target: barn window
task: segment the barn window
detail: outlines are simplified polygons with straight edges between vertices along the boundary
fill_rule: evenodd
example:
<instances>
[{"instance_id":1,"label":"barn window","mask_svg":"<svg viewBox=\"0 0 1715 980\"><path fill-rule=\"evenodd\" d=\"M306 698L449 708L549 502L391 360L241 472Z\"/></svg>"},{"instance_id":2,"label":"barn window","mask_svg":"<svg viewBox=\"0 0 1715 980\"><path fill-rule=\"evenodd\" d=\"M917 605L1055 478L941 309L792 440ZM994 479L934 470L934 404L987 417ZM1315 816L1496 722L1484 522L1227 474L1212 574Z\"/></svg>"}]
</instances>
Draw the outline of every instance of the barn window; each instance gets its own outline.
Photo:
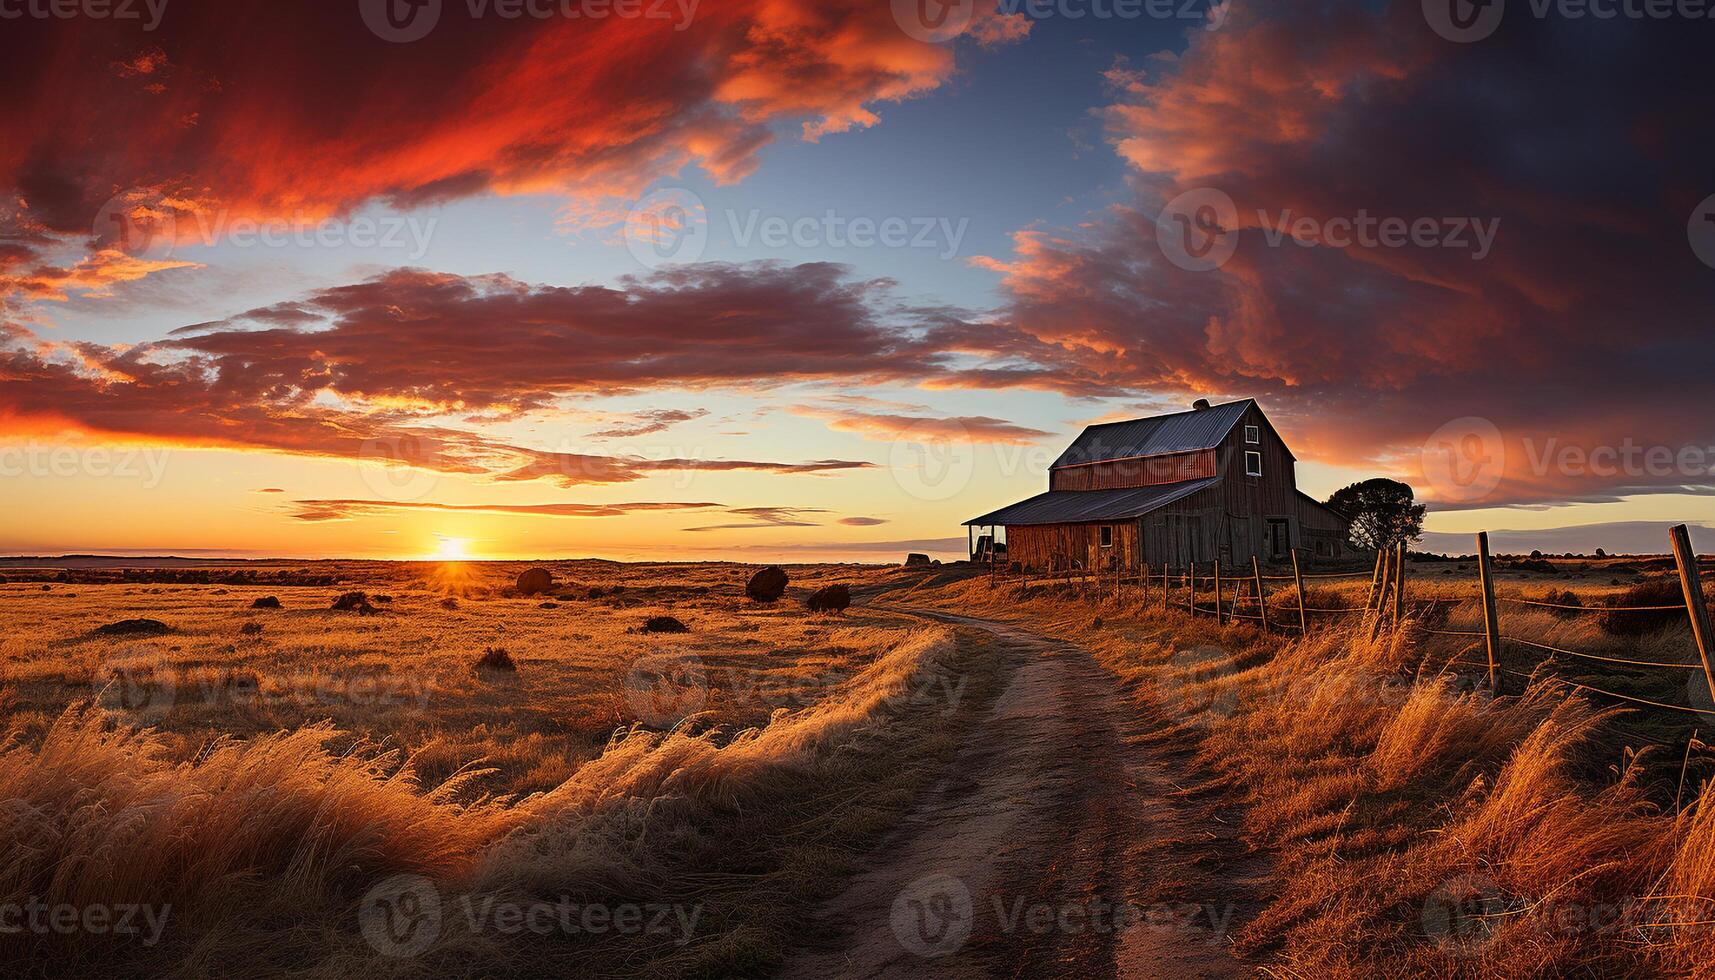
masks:
<instances>
[{"instance_id":1,"label":"barn window","mask_svg":"<svg viewBox=\"0 0 1715 980\"><path fill-rule=\"evenodd\" d=\"M1245 440L1248 445L1260 445L1260 426L1256 425L1245 425Z\"/></svg>"},{"instance_id":2,"label":"barn window","mask_svg":"<svg viewBox=\"0 0 1715 980\"><path fill-rule=\"evenodd\" d=\"M1113 543L1113 528L1110 526L1100 526L1099 531L1100 547L1111 547Z\"/></svg>"},{"instance_id":3,"label":"barn window","mask_svg":"<svg viewBox=\"0 0 1715 980\"><path fill-rule=\"evenodd\" d=\"M1262 477L1262 456L1260 452L1250 451L1245 452L1245 471L1247 476L1258 477Z\"/></svg>"}]
</instances>

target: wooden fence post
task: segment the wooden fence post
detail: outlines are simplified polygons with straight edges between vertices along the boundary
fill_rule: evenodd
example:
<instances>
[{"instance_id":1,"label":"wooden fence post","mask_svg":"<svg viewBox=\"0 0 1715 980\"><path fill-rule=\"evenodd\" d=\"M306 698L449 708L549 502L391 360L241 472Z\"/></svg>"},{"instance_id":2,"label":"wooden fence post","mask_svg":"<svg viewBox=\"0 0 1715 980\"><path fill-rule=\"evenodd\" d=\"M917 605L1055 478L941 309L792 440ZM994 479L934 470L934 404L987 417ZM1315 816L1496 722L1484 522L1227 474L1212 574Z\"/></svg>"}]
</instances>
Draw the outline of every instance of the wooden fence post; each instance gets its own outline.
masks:
<instances>
[{"instance_id":1,"label":"wooden fence post","mask_svg":"<svg viewBox=\"0 0 1715 980\"><path fill-rule=\"evenodd\" d=\"M1686 524L1671 527L1670 535L1693 633L1711 692L1711 697L1715 699L1715 672L1711 666L1711 645L1715 638L1712 634L1709 612L1703 595L1700 572L1696 554L1692 548Z\"/></svg>"},{"instance_id":2,"label":"wooden fence post","mask_svg":"<svg viewBox=\"0 0 1715 980\"><path fill-rule=\"evenodd\" d=\"M1401 540L1397 545L1396 564L1397 568L1393 604L1393 620L1396 627L1402 622L1405 608L1405 585L1407 570L1407 551L1405 542Z\"/></svg>"},{"instance_id":3,"label":"wooden fence post","mask_svg":"<svg viewBox=\"0 0 1715 980\"><path fill-rule=\"evenodd\" d=\"M1370 637L1374 640L1386 612L1388 601L1388 593L1394 572L1393 565L1393 552L1383 546L1378 552L1379 572L1379 580L1371 602L1366 604L1366 615L1370 617Z\"/></svg>"},{"instance_id":4,"label":"wooden fence post","mask_svg":"<svg viewBox=\"0 0 1715 980\"><path fill-rule=\"evenodd\" d=\"M1307 617L1304 584L1297 548L1291 550L1300 624L1301 634L1307 636Z\"/></svg>"},{"instance_id":5,"label":"wooden fence post","mask_svg":"<svg viewBox=\"0 0 1715 980\"><path fill-rule=\"evenodd\" d=\"M1218 624L1225 625L1226 621L1222 592L1221 562L1217 558L1214 562L1214 580L1215 606Z\"/></svg>"},{"instance_id":6,"label":"wooden fence post","mask_svg":"<svg viewBox=\"0 0 1715 980\"><path fill-rule=\"evenodd\" d=\"M1164 562L1161 595L1161 610L1164 614L1168 609L1170 593L1170 586L1169 579L1170 571L1168 563Z\"/></svg>"},{"instance_id":7,"label":"wooden fence post","mask_svg":"<svg viewBox=\"0 0 1715 980\"><path fill-rule=\"evenodd\" d=\"M1383 578L1385 550L1378 549L1370 589L1366 599L1366 611L1374 608L1377 592L1381 585Z\"/></svg>"},{"instance_id":8,"label":"wooden fence post","mask_svg":"<svg viewBox=\"0 0 1715 980\"><path fill-rule=\"evenodd\" d=\"M1195 561L1192 561L1189 566L1189 572L1187 581L1188 587L1188 593L1187 604L1190 614L1194 617L1196 613L1195 598L1196 572L1197 565Z\"/></svg>"},{"instance_id":9,"label":"wooden fence post","mask_svg":"<svg viewBox=\"0 0 1715 980\"><path fill-rule=\"evenodd\" d=\"M1266 632L1268 628L1268 618L1266 606L1266 597L1264 592L1263 579L1260 572L1260 565L1257 557L1253 554L1251 560L1254 583L1258 600L1261 628Z\"/></svg>"},{"instance_id":10,"label":"wooden fence post","mask_svg":"<svg viewBox=\"0 0 1715 980\"><path fill-rule=\"evenodd\" d=\"M1485 640L1491 689L1496 696L1501 695L1501 689L1497 664L1500 642L1500 635L1487 532L1483 531L1477 535L1479 567L1485 625Z\"/></svg>"}]
</instances>

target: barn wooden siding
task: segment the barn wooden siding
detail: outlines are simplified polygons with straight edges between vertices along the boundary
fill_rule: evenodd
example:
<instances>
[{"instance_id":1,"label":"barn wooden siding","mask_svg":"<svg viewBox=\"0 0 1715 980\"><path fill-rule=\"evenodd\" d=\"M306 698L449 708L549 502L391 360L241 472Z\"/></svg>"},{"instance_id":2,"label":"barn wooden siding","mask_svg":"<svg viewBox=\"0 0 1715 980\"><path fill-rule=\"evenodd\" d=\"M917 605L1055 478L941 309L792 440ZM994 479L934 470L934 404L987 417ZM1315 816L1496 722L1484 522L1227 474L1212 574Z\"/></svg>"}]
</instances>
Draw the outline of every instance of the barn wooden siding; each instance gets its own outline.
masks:
<instances>
[{"instance_id":1,"label":"barn wooden siding","mask_svg":"<svg viewBox=\"0 0 1715 980\"><path fill-rule=\"evenodd\" d=\"M1118 563L1120 568L1135 570L1141 560L1137 521L1111 523L1113 545L1105 548L1100 546L1100 524L1061 524L1018 526L1007 528L1008 560L1030 569L1052 571L1072 569L1111 569Z\"/></svg>"},{"instance_id":2,"label":"barn wooden siding","mask_svg":"<svg viewBox=\"0 0 1715 980\"><path fill-rule=\"evenodd\" d=\"M1092 490L1161 485L1213 477L1218 474L1217 453L1211 449L1149 457L1079 464L1050 470L1050 490Z\"/></svg>"}]
</instances>

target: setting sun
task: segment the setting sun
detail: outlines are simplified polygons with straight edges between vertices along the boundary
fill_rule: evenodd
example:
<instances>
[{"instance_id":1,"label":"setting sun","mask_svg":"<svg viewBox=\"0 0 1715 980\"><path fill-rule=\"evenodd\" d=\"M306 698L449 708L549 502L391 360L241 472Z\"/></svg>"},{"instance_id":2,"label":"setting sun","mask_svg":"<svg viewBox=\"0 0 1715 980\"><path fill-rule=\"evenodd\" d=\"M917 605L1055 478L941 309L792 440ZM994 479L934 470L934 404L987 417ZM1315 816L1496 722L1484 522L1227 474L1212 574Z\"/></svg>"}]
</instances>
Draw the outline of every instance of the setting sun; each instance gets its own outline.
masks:
<instances>
[{"instance_id":1,"label":"setting sun","mask_svg":"<svg viewBox=\"0 0 1715 980\"><path fill-rule=\"evenodd\" d=\"M437 547L431 558L443 561L461 561L469 559L469 539L436 535Z\"/></svg>"}]
</instances>

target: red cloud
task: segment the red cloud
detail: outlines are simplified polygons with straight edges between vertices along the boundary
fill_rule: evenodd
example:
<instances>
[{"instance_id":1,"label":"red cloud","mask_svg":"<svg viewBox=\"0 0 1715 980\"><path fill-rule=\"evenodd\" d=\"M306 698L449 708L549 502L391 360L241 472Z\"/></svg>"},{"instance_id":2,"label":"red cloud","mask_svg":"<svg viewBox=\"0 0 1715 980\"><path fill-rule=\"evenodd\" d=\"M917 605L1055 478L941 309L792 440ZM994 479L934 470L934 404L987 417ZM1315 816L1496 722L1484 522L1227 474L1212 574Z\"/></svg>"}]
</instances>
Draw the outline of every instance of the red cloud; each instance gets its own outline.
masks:
<instances>
[{"instance_id":1,"label":"red cloud","mask_svg":"<svg viewBox=\"0 0 1715 980\"><path fill-rule=\"evenodd\" d=\"M465 3L445 3L433 32L411 43L390 43L366 27L359 2L280 3L272 0L172 4L154 31L124 19L13 19L0 36L0 85L8 94L0 156L0 198L12 213L0 216L0 238L36 237L32 252L51 241L97 237L97 247L115 247L111 228L94 229L104 205L118 196L167 235L214 216L316 220L377 200L405 208L481 193L558 193L589 200L633 196L652 181L695 164L721 182L746 176L779 122L800 121L807 138L875 124L877 105L920 95L943 84L955 70L952 47L915 41L898 27L887 4L865 0L724 0L718 3L641 5L669 17L473 17ZM0 284L51 296L59 286L47 276Z\"/></svg>"},{"instance_id":2,"label":"red cloud","mask_svg":"<svg viewBox=\"0 0 1715 980\"><path fill-rule=\"evenodd\" d=\"M981 260L1001 273L1011 302L988 323L952 325L940 342L990 359L952 383L1033 385L1082 395L1142 390L1262 398L1305 457L1405 474L1431 499L1459 507L1611 499L1628 493L1715 489L1707 467L1580 466L1577 453L1635 445L1676 450L1715 447L1706 411L1715 371L1706 337L1715 279L1686 246L1686 221L1711 185L1705 100L1681 79L1707 40L1670 22L1511 24L1483 44L1455 45L1435 36L1412 3L1372 12L1341 3L1298 2L1236 8L1220 32L1197 32L1181 56L1110 74L1123 98L1107 112L1117 150L1134 166L1135 200L1070 233L1021 232L1011 260ZM1271 243L1282 223L1310 218L1312 228L1362 216L1499 222L1491 251L1424 245ZM1235 203L1234 256L1216 271L1189 272L1169 260L1157 240L1156 216L1177 194L1201 188L1220 190ZM1505 461L1496 487L1475 499L1419 465L1425 444L1442 425L1468 415L1491 421L1499 435L1484 456Z\"/></svg>"},{"instance_id":3,"label":"red cloud","mask_svg":"<svg viewBox=\"0 0 1715 980\"><path fill-rule=\"evenodd\" d=\"M719 507L719 504L688 502L649 502L602 504L574 503L534 504L492 504L454 505L425 502L343 499L308 499L291 502L291 516L299 520L317 522L341 520L399 512L423 511L573 518L613 517L655 511L700 510Z\"/></svg>"},{"instance_id":4,"label":"red cloud","mask_svg":"<svg viewBox=\"0 0 1715 980\"><path fill-rule=\"evenodd\" d=\"M50 432L67 428L187 445L237 447L387 462L508 481L547 479L566 486L631 482L659 472L738 471L821 474L870 467L869 462L831 459L796 462L702 458L682 450L656 458L517 446L442 421L450 413L487 412L491 418L547 408L565 396L647 387L750 384L793 377L897 377L925 359L916 344L871 311L872 284L851 284L837 266L705 266L628 284L623 289L531 287L502 277L474 279L406 271L245 316L258 330L217 323L155 343L119 348L90 343L52 344L14 325L0 344L0 419L11 432Z\"/></svg>"}]
</instances>

